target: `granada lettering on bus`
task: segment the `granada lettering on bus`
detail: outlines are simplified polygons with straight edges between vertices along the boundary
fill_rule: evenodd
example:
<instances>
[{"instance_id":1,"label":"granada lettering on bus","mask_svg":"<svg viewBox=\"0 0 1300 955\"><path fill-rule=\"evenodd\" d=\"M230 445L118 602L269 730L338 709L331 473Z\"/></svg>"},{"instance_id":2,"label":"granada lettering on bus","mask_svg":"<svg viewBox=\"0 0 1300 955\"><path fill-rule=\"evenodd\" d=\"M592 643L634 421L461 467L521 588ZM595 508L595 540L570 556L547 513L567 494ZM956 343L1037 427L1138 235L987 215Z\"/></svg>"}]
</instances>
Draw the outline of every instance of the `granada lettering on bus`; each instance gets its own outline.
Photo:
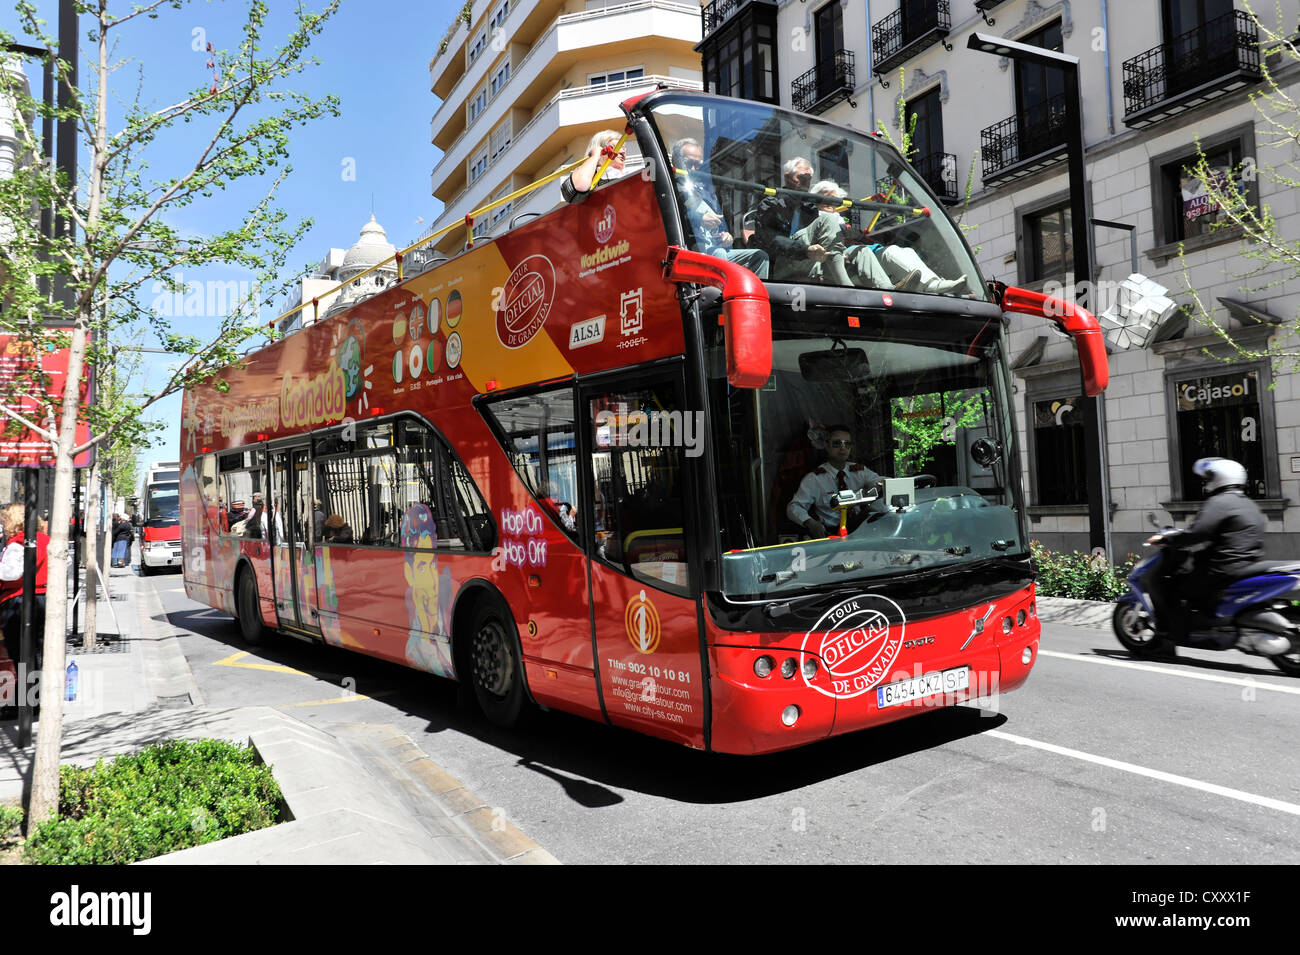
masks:
<instances>
[{"instance_id":1,"label":"granada lettering on bus","mask_svg":"<svg viewBox=\"0 0 1300 955\"><path fill-rule=\"evenodd\" d=\"M545 324L554 299L556 285L555 270L549 258L539 253L528 256L512 270L504 286L496 322L498 338L507 348L519 348L531 340ZM448 364L453 367L450 346L449 342Z\"/></svg>"},{"instance_id":2,"label":"granada lettering on bus","mask_svg":"<svg viewBox=\"0 0 1300 955\"><path fill-rule=\"evenodd\" d=\"M345 379L342 370L335 366L314 378L305 376L297 382L291 372L285 372L282 383L280 409L283 427L293 427L341 420L346 408Z\"/></svg>"}]
</instances>

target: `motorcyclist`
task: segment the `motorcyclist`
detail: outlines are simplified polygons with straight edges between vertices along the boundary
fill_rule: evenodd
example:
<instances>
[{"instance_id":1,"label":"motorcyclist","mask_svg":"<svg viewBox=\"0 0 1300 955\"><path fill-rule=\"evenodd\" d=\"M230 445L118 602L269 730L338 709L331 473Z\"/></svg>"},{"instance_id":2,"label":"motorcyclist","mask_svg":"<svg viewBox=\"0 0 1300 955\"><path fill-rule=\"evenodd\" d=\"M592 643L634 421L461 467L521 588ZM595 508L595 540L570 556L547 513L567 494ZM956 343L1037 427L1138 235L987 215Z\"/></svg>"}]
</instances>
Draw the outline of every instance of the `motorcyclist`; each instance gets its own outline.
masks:
<instances>
[{"instance_id":1,"label":"motorcyclist","mask_svg":"<svg viewBox=\"0 0 1300 955\"><path fill-rule=\"evenodd\" d=\"M1181 642L1187 635L1187 609L1201 609L1212 613L1223 591L1250 567L1263 559L1265 518L1257 505L1244 493L1248 475L1242 465L1229 459L1213 457L1196 460L1192 472L1202 480L1206 499L1191 526L1184 530L1165 531L1148 539L1149 544L1165 544L1193 554L1191 573L1183 573L1182 561L1174 560L1172 554L1161 562L1164 579L1153 594L1157 596L1157 638ZM1256 649L1253 643L1243 649Z\"/></svg>"}]
</instances>

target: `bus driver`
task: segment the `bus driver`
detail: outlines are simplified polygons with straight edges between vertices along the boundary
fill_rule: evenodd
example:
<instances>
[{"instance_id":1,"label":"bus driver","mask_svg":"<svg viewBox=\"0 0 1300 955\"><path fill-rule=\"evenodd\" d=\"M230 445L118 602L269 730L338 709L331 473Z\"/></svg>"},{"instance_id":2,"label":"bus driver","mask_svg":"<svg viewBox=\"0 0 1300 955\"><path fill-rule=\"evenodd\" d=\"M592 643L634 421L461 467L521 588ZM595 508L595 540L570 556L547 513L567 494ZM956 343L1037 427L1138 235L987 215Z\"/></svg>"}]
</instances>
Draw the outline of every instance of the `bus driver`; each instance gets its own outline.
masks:
<instances>
[{"instance_id":1,"label":"bus driver","mask_svg":"<svg viewBox=\"0 0 1300 955\"><path fill-rule=\"evenodd\" d=\"M787 508L787 516L795 523L803 526L813 538L823 538L838 530L840 525L840 511L832 502L833 496L840 491L849 490L855 491L878 484L883 478L864 465L850 462L853 445L852 435L847 425L833 424L828 429L827 461L804 476Z\"/></svg>"}]
</instances>

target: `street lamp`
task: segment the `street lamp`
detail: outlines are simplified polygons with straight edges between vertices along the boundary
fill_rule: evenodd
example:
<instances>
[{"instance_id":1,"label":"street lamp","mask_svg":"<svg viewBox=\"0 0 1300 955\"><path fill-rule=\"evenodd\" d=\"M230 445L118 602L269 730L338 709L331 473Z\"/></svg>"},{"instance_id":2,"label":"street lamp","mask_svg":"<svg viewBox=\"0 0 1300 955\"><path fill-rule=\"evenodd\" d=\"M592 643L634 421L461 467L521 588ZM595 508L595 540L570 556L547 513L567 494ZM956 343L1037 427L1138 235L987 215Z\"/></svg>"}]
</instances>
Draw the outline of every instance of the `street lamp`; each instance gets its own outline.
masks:
<instances>
[{"instance_id":1,"label":"street lamp","mask_svg":"<svg viewBox=\"0 0 1300 955\"><path fill-rule=\"evenodd\" d=\"M1079 58L988 34L974 33L968 39L967 48L1022 62L1061 69L1065 83L1065 120L1067 136L1067 157L1075 287L1075 298L1085 305L1087 292L1093 283L1092 253L1088 226L1089 220L1081 102L1078 76ZM1104 439L1100 421L1102 409L1101 396L1089 397L1083 388L1078 407L1082 413L1085 432L1085 467L1088 479L1089 541L1093 554L1111 555L1109 512L1109 486Z\"/></svg>"}]
</instances>

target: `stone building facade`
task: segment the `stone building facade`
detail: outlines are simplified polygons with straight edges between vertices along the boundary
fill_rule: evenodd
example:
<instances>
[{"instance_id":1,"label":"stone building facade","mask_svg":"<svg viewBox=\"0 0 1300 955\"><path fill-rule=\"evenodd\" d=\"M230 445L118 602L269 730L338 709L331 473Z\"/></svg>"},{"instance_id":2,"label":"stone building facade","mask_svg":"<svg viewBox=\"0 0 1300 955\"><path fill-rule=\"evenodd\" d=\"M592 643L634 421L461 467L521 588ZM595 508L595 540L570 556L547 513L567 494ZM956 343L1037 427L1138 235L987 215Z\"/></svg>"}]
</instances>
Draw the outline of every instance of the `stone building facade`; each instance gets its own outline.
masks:
<instances>
[{"instance_id":1,"label":"stone building facade","mask_svg":"<svg viewBox=\"0 0 1300 955\"><path fill-rule=\"evenodd\" d=\"M1269 168L1299 180L1300 146L1273 129L1251 97L1267 90L1264 71L1289 95L1300 98L1300 56L1280 54L1267 32L1294 40L1300 20L1300 0L1254 4L1256 24L1240 0L912 0L716 0L702 9L705 88L791 106L858 129L882 129L896 144L903 137L899 111L917 119L913 163L964 229L986 279L1055 292L1074 285L1061 75L966 46L975 32L1058 50L1078 58L1083 114L1087 192L1092 228L1094 280L1089 302L1099 312L1114 300L1119 282L1136 271L1168 288L1180 311L1162 322L1145 346L1111 351L1109 387L1101 404L1113 554L1136 552L1149 532L1147 513L1162 521L1187 519L1199 505L1200 489L1189 468L1201 456L1232 456L1247 466L1251 492L1268 516L1270 557L1300 553L1300 377L1285 367L1241 359L1204 320L1205 316L1249 347L1297 347L1300 271L1295 265L1260 268L1247 254L1257 250L1185 170L1202 149L1214 173L1269 209L1283 239L1300 240L1297 191L1270 179ZM1009 341L1031 534L1052 548L1086 550L1089 542L1082 424L1073 410L1081 389L1073 345L1044 321L1011 316ZM726 55L737 32L762 48L748 59ZM818 177L835 169L830 149L818 155ZM1293 112L1280 120L1295 131L1300 120Z\"/></svg>"}]
</instances>

